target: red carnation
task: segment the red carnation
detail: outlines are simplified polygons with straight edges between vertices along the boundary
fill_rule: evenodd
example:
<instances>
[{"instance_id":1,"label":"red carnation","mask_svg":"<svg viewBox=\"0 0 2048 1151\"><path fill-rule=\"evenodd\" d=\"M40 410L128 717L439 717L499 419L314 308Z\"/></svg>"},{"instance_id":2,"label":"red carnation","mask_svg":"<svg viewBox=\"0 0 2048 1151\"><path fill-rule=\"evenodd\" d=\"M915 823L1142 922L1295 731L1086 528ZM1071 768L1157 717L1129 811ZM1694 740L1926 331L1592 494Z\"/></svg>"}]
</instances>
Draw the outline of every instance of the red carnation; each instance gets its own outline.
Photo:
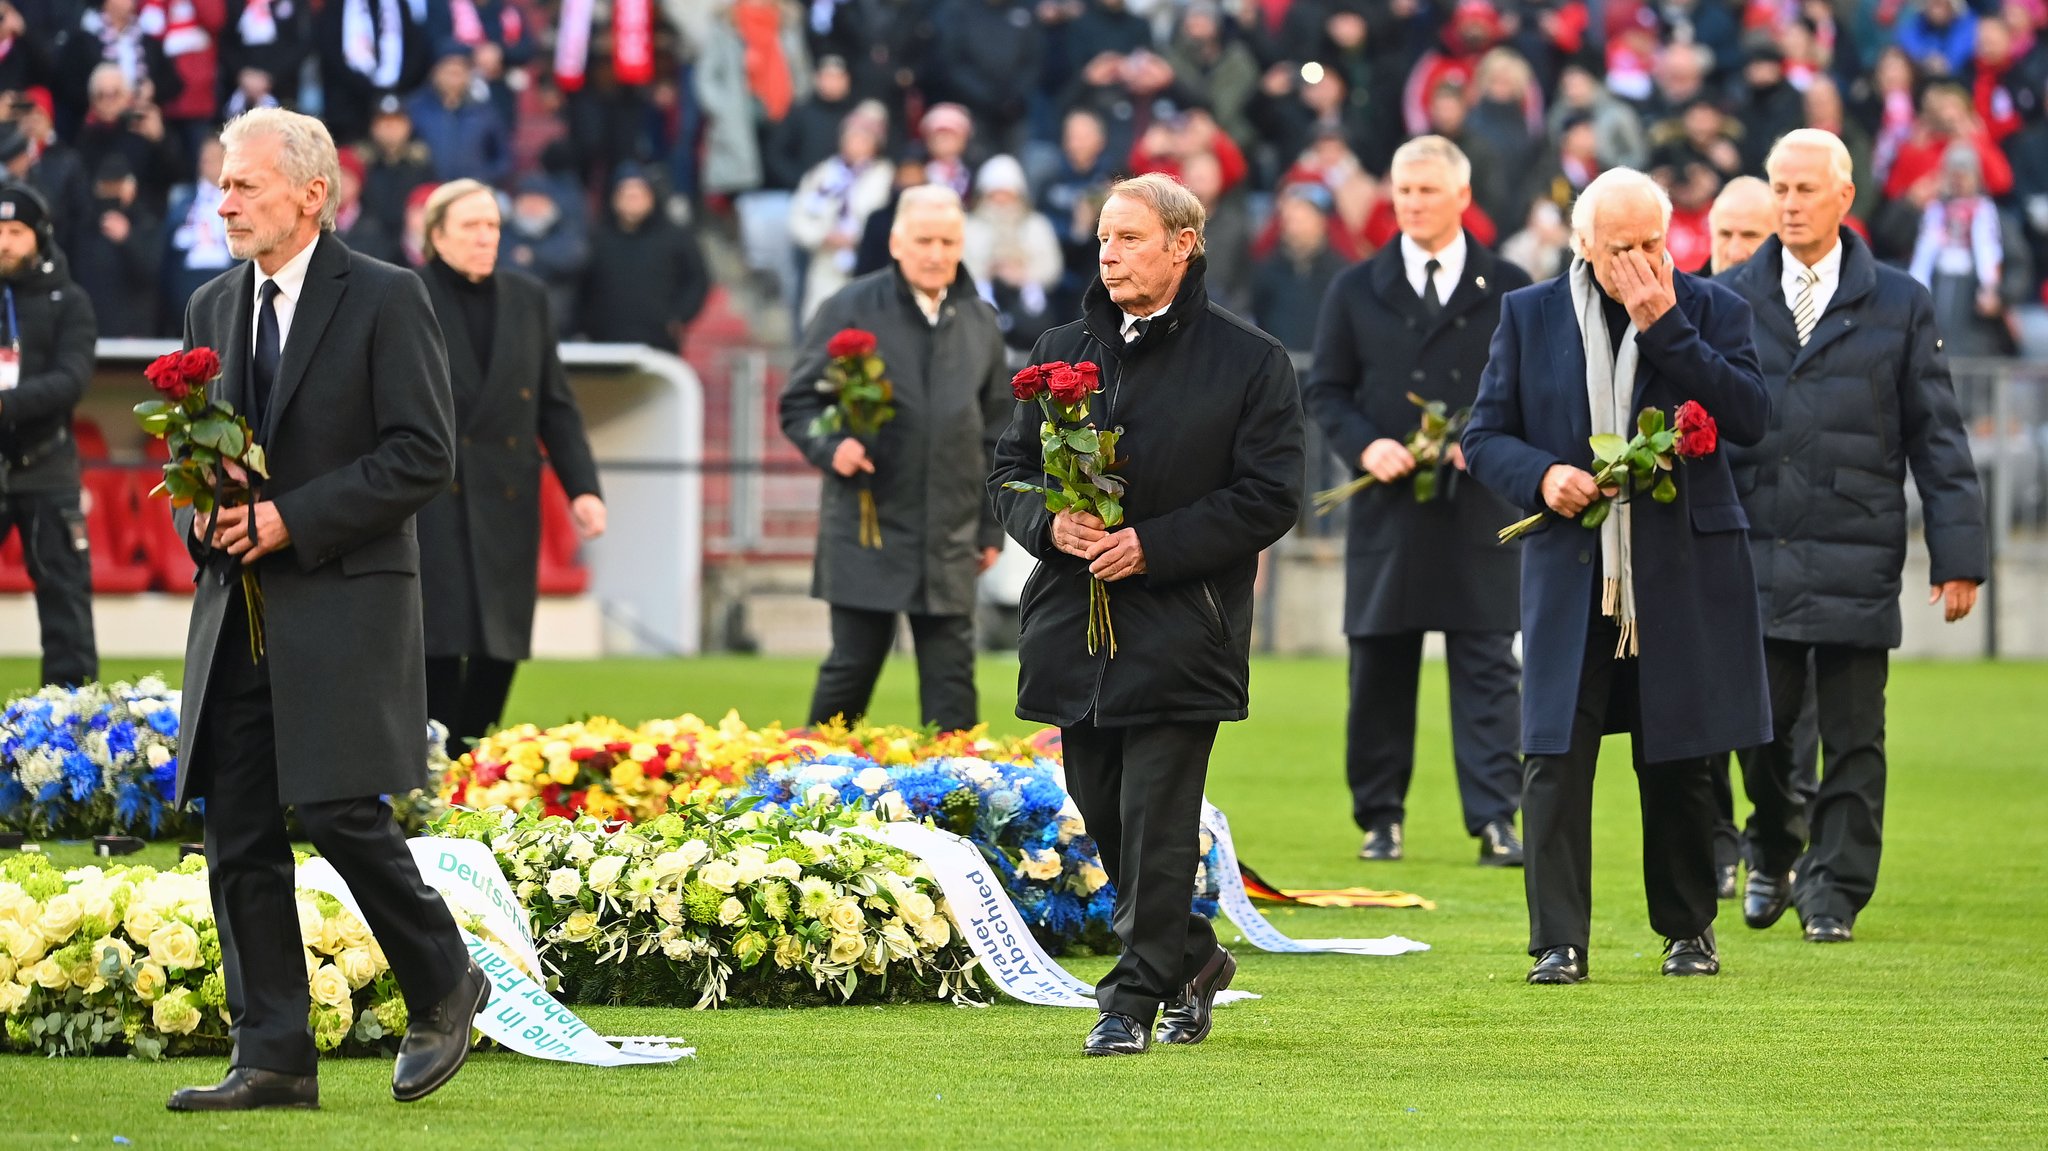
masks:
<instances>
[{"instance_id":1,"label":"red carnation","mask_svg":"<svg viewBox=\"0 0 2048 1151\"><path fill-rule=\"evenodd\" d=\"M1096 388L1098 377L1094 372L1084 373L1076 367L1062 363L1051 368L1048 374L1048 387L1055 402L1065 406L1072 406L1083 402Z\"/></svg>"},{"instance_id":2,"label":"red carnation","mask_svg":"<svg viewBox=\"0 0 2048 1151\"><path fill-rule=\"evenodd\" d=\"M172 352L157 358L144 371L145 376L152 386L165 398L174 401L183 401L189 393L191 388L182 369L183 353Z\"/></svg>"},{"instance_id":3,"label":"red carnation","mask_svg":"<svg viewBox=\"0 0 2048 1151\"><path fill-rule=\"evenodd\" d=\"M1709 413L1697 401L1687 401L1679 407L1675 415L1675 429L1678 433L1676 448L1678 454L1685 458L1700 458L1715 452L1718 441L1717 425Z\"/></svg>"},{"instance_id":4,"label":"red carnation","mask_svg":"<svg viewBox=\"0 0 2048 1151\"><path fill-rule=\"evenodd\" d=\"M1036 365L1030 365L1018 371L1012 378L1011 386L1014 397L1021 402L1033 402L1045 391L1044 369Z\"/></svg>"},{"instance_id":5,"label":"red carnation","mask_svg":"<svg viewBox=\"0 0 2048 1151\"><path fill-rule=\"evenodd\" d=\"M830 338L826 346L827 355L834 358L865 357L877 348L877 337L872 333L861 329L849 328L842 330Z\"/></svg>"},{"instance_id":6,"label":"red carnation","mask_svg":"<svg viewBox=\"0 0 2048 1151\"><path fill-rule=\"evenodd\" d=\"M206 347L197 347L183 353L179 369L186 385L195 387L206 384L219 376L221 372L220 358L213 349Z\"/></svg>"}]
</instances>

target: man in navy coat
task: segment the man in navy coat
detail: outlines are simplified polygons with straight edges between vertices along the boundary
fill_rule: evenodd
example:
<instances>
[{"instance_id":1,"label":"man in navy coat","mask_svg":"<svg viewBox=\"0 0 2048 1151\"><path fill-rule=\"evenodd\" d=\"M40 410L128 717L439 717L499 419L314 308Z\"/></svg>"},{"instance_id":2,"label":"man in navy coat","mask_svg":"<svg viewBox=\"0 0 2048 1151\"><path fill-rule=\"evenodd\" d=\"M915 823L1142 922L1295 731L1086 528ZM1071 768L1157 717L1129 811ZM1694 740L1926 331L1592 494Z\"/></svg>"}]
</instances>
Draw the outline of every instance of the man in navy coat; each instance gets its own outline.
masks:
<instances>
[{"instance_id":1,"label":"man in navy coat","mask_svg":"<svg viewBox=\"0 0 2048 1151\"><path fill-rule=\"evenodd\" d=\"M1532 983L1577 983L1586 977L1589 938L1592 780L1603 733L1629 731L1643 812L1644 872L1651 924L1666 940L1664 974L1711 975L1720 969L1712 929L1716 908L1711 757L1748 744L1770 730L1759 607L1746 538L1747 522L1721 450L1678 465L1675 501L1630 500L1617 505L1601 527L1590 531L1575 521L1602 494L1592 476L1591 434L1633 434L1637 413L1697 401L1717 420L1721 438L1754 444L1766 431L1769 405L1751 336L1751 308L1724 286L1674 271L1663 246L1671 209L1667 196L1642 173L1617 167L1584 189L1573 211L1574 262L1570 274L1507 295L1463 448L1471 474L1510 502L1554 516L1525 539L1522 580L1525 883L1531 922Z\"/></svg>"}]
</instances>

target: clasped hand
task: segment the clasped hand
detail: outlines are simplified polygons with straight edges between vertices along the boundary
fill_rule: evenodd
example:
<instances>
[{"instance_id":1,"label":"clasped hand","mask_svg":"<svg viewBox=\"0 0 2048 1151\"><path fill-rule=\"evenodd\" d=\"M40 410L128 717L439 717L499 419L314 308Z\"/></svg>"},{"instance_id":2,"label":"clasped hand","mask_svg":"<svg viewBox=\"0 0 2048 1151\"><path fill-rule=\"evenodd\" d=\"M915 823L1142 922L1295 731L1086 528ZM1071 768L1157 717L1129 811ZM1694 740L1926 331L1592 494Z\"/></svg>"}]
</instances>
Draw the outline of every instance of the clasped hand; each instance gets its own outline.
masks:
<instances>
[{"instance_id":1,"label":"clasped hand","mask_svg":"<svg viewBox=\"0 0 2048 1151\"><path fill-rule=\"evenodd\" d=\"M1598 487L1592 475L1584 470L1567 464L1554 464L1547 470L1541 482L1542 496L1545 503L1553 512L1565 518L1576 518L1600 497L1617 495L1619 489L1613 486L1604 490Z\"/></svg>"},{"instance_id":2,"label":"clasped hand","mask_svg":"<svg viewBox=\"0 0 2048 1151\"><path fill-rule=\"evenodd\" d=\"M1090 574L1106 582L1113 582L1146 572L1145 561L1137 533L1128 527L1114 531L1109 530L1102 520L1092 514L1068 509L1055 514L1051 530L1053 543L1061 551L1090 562Z\"/></svg>"}]
</instances>

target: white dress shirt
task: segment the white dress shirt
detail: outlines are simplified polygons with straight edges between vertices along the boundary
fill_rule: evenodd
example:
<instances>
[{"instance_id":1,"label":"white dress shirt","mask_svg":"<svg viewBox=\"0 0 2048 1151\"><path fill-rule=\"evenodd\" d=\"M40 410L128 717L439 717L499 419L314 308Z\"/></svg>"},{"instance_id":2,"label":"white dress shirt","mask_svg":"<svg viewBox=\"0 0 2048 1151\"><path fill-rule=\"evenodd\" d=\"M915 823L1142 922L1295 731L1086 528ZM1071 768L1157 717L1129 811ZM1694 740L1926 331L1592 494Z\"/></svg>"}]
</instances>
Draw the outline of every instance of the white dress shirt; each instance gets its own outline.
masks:
<instances>
[{"instance_id":1,"label":"white dress shirt","mask_svg":"<svg viewBox=\"0 0 2048 1151\"><path fill-rule=\"evenodd\" d=\"M1439 252L1432 255L1404 233L1401 237L1401 250L1408 281L1419 298L1424 297L1426 264L1431 259L1437 260L1440 266L1435 274L1439 303L1447 304L1461 278L1467 255L1467 242L1462 227L1453 240Z\"/></svg>"},{"instance_id":2,"label":"white dress shirt","mask_svg":"<svg viewBox=\"0 0 2048 1151\"><path fill-rule=\"evenodd\" d=\"M317 237L282 266L274 276L264 274L259 265L256 269L254 297L251 302L251 354L254 354L256 333L259 326L263 284L275 280L279 290L273 306L278 320L280 356L287 346L297 303L301 297L311 258L318 243Z\"/></svg>"},{"instance_id":3,"label":"white dress shirt","mask_svg":"<svg viewBox=\"0 0 2048 1151\"><path fill-rule=\"evenodd\" d=\"M1812 290L1814 309L1813 314L1816 320L1825 315L1828 305L1839 286L1844 247L1839 239L1829 253L1809 269L1819 277ZM1801 272L1808 269L1786 248L1783 253L1781 282L1786 308L1795 311L1801 285Z\"/></svg>"},{"instance_id":4,"label":"white dress shirt","mask_svg":"<svg viewBox=\"0 0 2048 1151\"><path fill-rule=\"evenodd\" d=\"M913 287L912 292L913 299L930 326L936 326L939 320L943 303L947 296L947 289L942 289L935 295L930 296Z\"/></svg>"},{"instance_id":5,"label":"white dress shirt","mask_svg":"<svg viewBox=\"0 0 2048 1151\"><path fill-rule=\"evenodd\" d=\"M1171 309L1171 301L1169 304L1146 316L1140 316L1127 312L1123 312L1121 320L1121 333L1125 342L1129 343L1136 338L1136 330L1135 326L1141 319L1146 321L1155 320Z\"/></svg>"}]
</instances>

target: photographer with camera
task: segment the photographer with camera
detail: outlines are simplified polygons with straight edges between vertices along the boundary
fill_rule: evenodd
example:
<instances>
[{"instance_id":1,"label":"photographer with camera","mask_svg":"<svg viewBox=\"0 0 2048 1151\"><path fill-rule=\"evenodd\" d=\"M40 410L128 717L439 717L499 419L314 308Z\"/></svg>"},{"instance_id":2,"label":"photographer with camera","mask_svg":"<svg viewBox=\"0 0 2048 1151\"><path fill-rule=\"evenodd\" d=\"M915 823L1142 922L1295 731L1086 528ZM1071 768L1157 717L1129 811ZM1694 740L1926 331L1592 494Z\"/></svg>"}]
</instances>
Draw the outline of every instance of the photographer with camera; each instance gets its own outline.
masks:
<instances>
[{"instance_id":1,"label":"photographer with camera","mask_svg":"<svg viewBox=\"0 0 2048 1151\"><path fill-rule=\"evenodd\" d=\"M43 683L74 686L97 677L86 522L80 504L81 472L71 432L73 414L94 367L96 316L87 295L71 281L64 260L51 239L49 209L40 195L26 184L0 183L0 329L0 541L8 531L19 531L41 625Z\"/></svg>"}]
</instances>

